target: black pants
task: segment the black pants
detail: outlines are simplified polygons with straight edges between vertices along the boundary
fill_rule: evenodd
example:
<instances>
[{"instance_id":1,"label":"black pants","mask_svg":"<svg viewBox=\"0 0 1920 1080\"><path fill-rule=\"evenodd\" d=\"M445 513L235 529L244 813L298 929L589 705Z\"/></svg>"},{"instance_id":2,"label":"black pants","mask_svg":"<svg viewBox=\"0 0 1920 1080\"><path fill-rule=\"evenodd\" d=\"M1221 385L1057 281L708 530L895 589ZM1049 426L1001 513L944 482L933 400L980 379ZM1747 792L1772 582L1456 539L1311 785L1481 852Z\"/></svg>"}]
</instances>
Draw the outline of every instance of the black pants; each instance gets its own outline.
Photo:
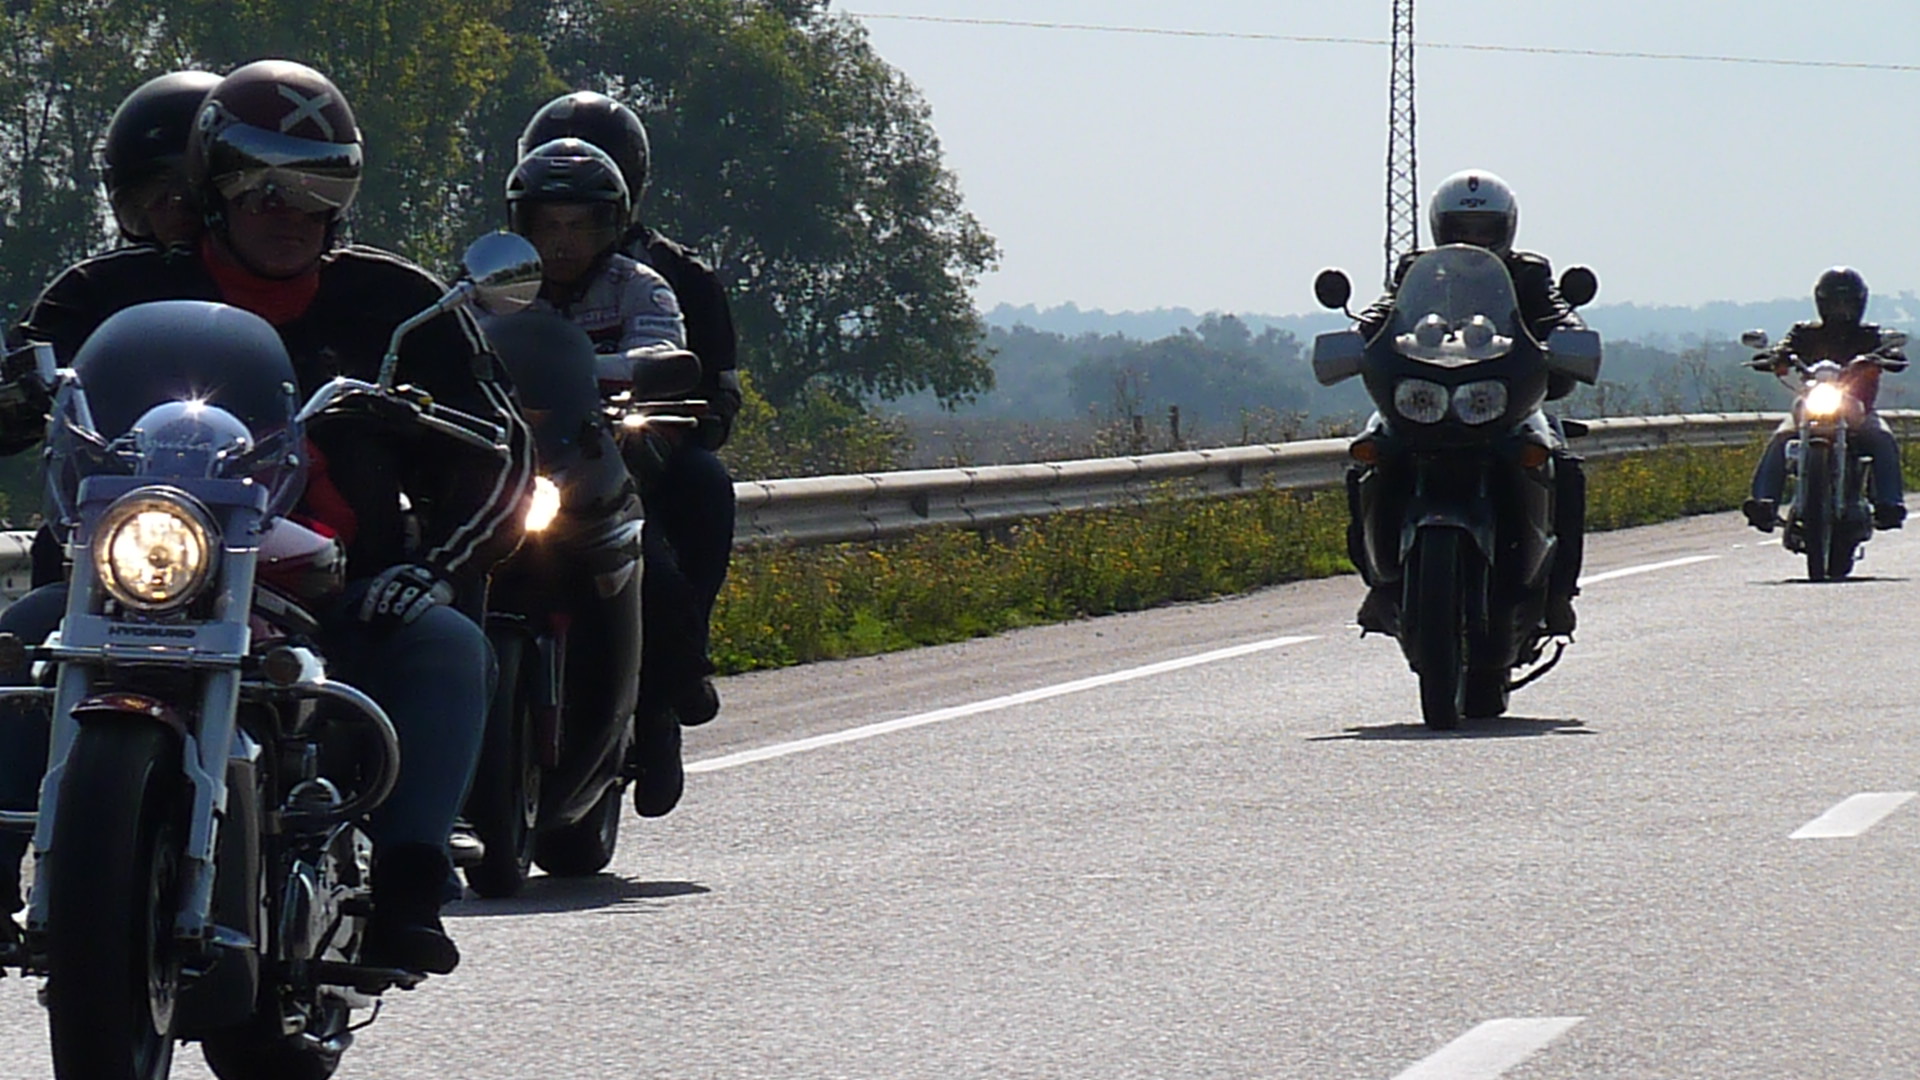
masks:
<instances>
[{"instance_id":1,"label":"black pants","mask_svg":"<svg viewBox=\"0 0 1920 1080\"><path fill-rule=\"evenodd\" d=\"M714 671L709 655L709 625L715 601L728 573L734 527L735 505L732 480L720 458L704 448L684 444L667 457L664 469L642 495L646 515L643 536L643 641L641 682L642 712L655 711L692 682Z\"/></svg>"}]
</instances>

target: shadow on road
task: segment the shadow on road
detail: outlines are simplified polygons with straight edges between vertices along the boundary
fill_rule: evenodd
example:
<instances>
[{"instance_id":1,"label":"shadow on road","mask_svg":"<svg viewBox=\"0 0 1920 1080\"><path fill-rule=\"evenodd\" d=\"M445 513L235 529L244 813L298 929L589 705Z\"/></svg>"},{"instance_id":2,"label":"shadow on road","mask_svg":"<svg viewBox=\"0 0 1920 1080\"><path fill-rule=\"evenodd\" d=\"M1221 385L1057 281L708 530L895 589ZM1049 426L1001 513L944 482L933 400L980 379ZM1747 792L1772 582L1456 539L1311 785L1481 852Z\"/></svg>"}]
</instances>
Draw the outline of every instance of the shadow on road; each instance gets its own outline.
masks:
<instances>
[{"instance_id":1,"label":"shadow on road","mask_svg":"<svg viewBox=\"0 0 1920 1080\"><path fill-rule=\"evenodd\" d=\"M1465 719L1455 731L1437 731L1418 723L1396 723L1383 725L1350 727L1340 733L1310 737L1307 741L1404 741L1438 739L1510 738L1558 735L1592 735L1597 733L1577 719L1530 718L1509 716L1495 719Z\"/></svg>"},{"instance_id":2,"label":"shadow on road","mask_svg":"<svg viewBox=\"0 0 1920 1080\"><path fill-rule=\"evenodd\" d=\"M1812 582L1803 577L1759 581L1754 584L1771 587L1784 586L1842 586L1850 584L1885 583L1905 583L1913 580L1906 577L1866 575L1853 575L1837 581Z\"/></svg>"},{"instance_id":3,"label":"shadow on road","mask_svg":"<svg viewBox=\"0 0 1920 1080\"><path fill-rule=\"evenodd\" d=\"M530 878L519 895L509 899L489 900L471 896L447 906L442 914L449 918L476 918L581 912L625 907L636 910L653 910L657 905L642 905L637 902L705 894L712 890L695 882L634 880L603 873L592 877L564 878L541 876Z\"/></svg>"}]
</instances>

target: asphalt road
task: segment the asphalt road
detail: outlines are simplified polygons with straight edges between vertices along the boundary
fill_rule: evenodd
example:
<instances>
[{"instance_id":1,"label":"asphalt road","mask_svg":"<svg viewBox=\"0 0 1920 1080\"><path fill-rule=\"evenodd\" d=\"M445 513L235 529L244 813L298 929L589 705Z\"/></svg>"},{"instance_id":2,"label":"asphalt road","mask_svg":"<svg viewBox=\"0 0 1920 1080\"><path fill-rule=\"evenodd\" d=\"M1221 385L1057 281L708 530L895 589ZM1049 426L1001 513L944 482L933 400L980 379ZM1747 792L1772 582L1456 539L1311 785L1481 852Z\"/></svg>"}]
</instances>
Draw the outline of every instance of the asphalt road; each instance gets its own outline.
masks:
<instances>
[{"instance_id":1,"label":"asphalt road","mask_svg":"<svg viewBox=\"0 0 1920 1080\"><path fill-rule=\"evenodd\" d=\"M460 903L450 920L467 957L459 973L392 1000L348 1057L341 1078L950 1078L1174 1077L1446 1080L1576 1078L1870 1078L1920 1076L1919 818L1920 752L1914 648L1920 533L1877 537L1855 583L1815 587L1795 581L1799 561L1722 515L1594 538L1578 642L1559 670L1515 697L1514 717L1437 737L1418 726L1415 686L1393 644L1349 627L1360 586L1351 578L1282 587L1245 598L1046 628L939 649L727 679L722 720L689 734L689 798L663 822L627 818L615 872L587 881L537 880L519 901ZM28 981L0 981L0 1078L46 1076L45 1027ZM175 1077L206 1077L194 1048L183 1048Z\"/></svg>"}]
</instances>

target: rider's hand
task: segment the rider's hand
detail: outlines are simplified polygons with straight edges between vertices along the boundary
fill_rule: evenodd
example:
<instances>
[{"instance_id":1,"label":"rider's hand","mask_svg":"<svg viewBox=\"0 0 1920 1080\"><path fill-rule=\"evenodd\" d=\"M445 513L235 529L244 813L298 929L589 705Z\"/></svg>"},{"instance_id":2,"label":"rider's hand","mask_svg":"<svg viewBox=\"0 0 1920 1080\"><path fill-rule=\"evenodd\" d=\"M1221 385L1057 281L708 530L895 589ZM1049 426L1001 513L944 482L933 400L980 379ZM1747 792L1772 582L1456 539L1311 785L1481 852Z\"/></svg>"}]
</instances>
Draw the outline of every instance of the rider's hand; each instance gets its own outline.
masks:
<instances>
[{"instance_id":1,"label":"rider's hand","mask_svg":"<svg viewBox=\"0 0 1920 1080\"><path fill-rule=\"evenodd\" d=\"M365 595L355 611L355 617L364 624L375 627L393 627L412 623L428 610L451 602L454 597L454 587L429 565L408 563L393 566L373 578Z\"/></svg>"}]
</instances>

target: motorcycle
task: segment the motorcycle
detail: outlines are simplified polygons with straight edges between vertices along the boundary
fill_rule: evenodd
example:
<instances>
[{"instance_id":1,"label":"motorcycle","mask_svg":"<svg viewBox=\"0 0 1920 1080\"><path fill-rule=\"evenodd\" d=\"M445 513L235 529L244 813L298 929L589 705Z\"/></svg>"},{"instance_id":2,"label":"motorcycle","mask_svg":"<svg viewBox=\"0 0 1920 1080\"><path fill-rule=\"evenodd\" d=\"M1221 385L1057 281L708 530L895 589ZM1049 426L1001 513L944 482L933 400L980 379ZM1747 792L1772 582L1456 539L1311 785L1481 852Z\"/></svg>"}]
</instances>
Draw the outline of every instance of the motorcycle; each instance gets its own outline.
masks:
<instances>
[{"instance_id":1,"label":"motorcycle","mask_svg":"<svg viewBox=\"0 0 1920 1080\"><path fill-rule=\"evenodd\" d=\"M466 883L482 897L499 898L518 894L533 864L556 876L585 876L603 870L615 852L626 778L622 768L632 742L641 651L642 511L639 494L622 454L622 445L662 428L696 424L700 402L668 401L698 385L699 361L684 350L658 353L640 365L640 382L611 404L603 404L593 343L577 325L557 315L527 312L484 320L489 340L514 379L534 436L539 472L521 549L494 572L486 628L497 655L499 675L481 758L464 814L485 848L479 863L465 867Z\"/></svg>"},{"instance_id":2,"label":"motorcycle","mask_svg":"<svg viewBox=\"0 0 1920 1080\"><path fill-rule=\"evenodd\" d=\"M1547 588L1557 543L1553 530L1554 455L1581 426L1549 419L1542 411L1551 372L1593 383L1602 354L1597 332L1558 329L1544 346L1532 338L1504 262L1483 248L1455 244L1424 253L1405 273L1388 323L1370 341L1353 329L1318 335L1312 358L1317 381L1329 386L1359 374L1379 410L1348 450L1355 463L1349 480L1358 541L1356 563L1369 586L1400 586L1389 622L1419 683L1423 721L1434 729L1453 729L1463 716L1490 717L1505 713L1511 693L1545 674L1560 659L1564 641L1544 663ZM1353 290L1344 272L1328 269L1315 281L1316 296L1326 307L1344 310ZM1598 286L1590 271L1575 267L1562 277L1561 290L1574 307L1590 302Z\"/></svg>"},{"instance_id":3,"label":"motorcycle","mask_svg":"<svg viewBox=\"0 0 1920 1080\"><path fill-rule=\"evenodd\" d=\"M1787 474L1795 481L1782 541L1787 550L1804 555L1809 581L1842 580L1849 576L1874 530L1867 456L1854 447L1850 436L1870 421L1865 403L1855 396L1851 383L1854 373L1869 366L1889 371L1904 370L1908 362L1877 353L1858 355L1844 364L1831 360L1809 362L1794 354L1785 356L1786 368L1777 374L1796 394L1786 426L1798 434L1786 447ZM1775 371L1776 357L1769 351L1769 335L1757 330L1741 334L1741 344L1757 353L1748 365L1757 371ZM1903 332L1887 332L1881 350L1899 350L1908 340Z\"/></svg>"},{"instance_id":4,"label":"motorcycle","mask_svg":"<svg viewBox=\"0 0 1920 1080\"><path fill-rule=\"evenodd\" d=\"M363 1014L389 989L415 987L422 975L362 964L372 851L363 824L391 793L400 767L398 737L383 709L358 689L328 677L314 611L344 583L344 554L337 540L288 516L305 487L305 429L333 422L401 424L495 451L506 432L394 382L399 342L412 327L478 296L523 288L525 268L484 240L467 253L472 277L394 333L378 383L336 378L299 406L294 370L276 330L250 312L198 300L137 304L110 317L81 346L70 369L55 370L51 348L33 348L35 373L54 401L48 436L49 491L73 556L64 619L55 635L32 649L6 635L0 650L41 670L43 685L0 691L51 708L49 759L38 811L0 813L0 827L31 832L36 865L23 938L0 955L4 965L44 977L54 1075L65 1080L164 1080L178 1040L200 1041L207 1064L223 1080L323 1080L335 1072Z\"/></svg>"}]
</instances>

